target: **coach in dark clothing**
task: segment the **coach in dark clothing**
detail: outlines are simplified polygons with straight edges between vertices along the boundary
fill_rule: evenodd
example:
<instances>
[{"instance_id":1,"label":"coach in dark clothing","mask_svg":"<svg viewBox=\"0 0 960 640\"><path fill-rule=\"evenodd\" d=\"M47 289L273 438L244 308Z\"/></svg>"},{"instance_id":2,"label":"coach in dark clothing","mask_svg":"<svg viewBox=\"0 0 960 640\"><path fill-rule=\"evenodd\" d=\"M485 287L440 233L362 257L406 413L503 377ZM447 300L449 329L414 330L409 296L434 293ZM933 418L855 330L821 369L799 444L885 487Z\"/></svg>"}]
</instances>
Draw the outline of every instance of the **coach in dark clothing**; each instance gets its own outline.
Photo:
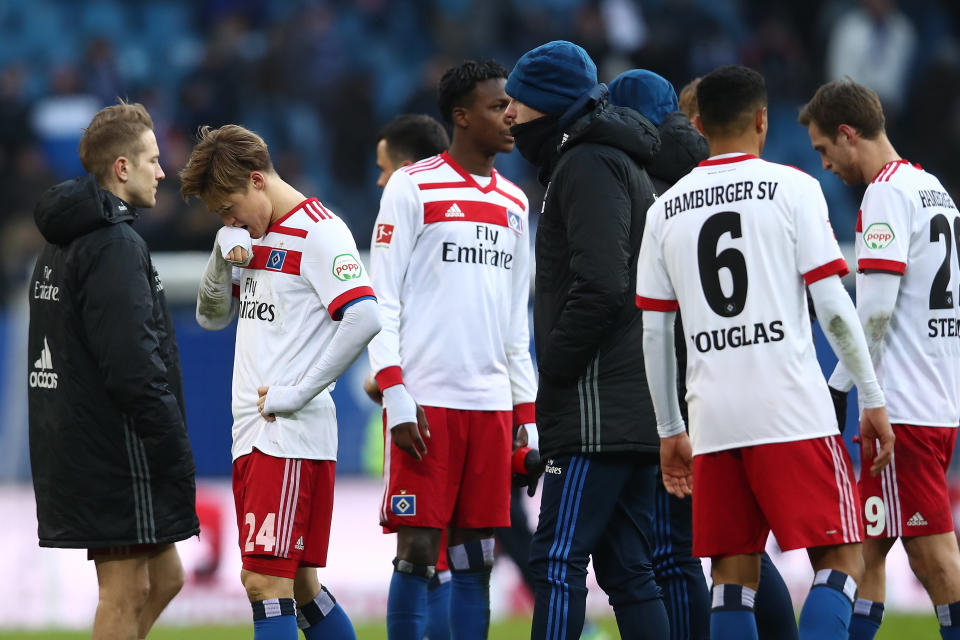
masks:
<instances>
[{"instance_id":1,"label":"coach in dark clothing","mask_svg":"<svg viewBox=\"0 0 960 640\"><path fill-rule=\"evenodd\" d=\"M101 592L92 637L145 637L149 627L183 583L182 568L173 543L199 533L195 504L195 467L185 425L181 371L173 327L160 281L145 243L130 224L138 217L134 206L153 207L157 182L164 177L149 115L141 105L119 104L99 112L85 132L80 148L81 159L91 175L55 185L43 195L35 210L35 221L46 242L37 260L29 288L30 318L28 359L30 447L41 547L87 548L96 565Z\"/></svg>"},{"instance_id":2,"label":"coach in dark clothing","mask_svg":"<svg viewBox=\"0 0 960 640\"><path fill-rule=\"evenodd\" d=\"M538 527L531 549L530 563L537 580L532 638L578 638L583 627L586 567L592 555L598 582L610 597L622 638L667 638L667 617L651 568L651 544L658 451L656 424L643 370L641 314L634 304L637 259L647 210L656 194L643 167L660 149L656 127L633 110L608 106L605 86L597 83L596 67L584 50L569 42L555 41L528 52L518 61L505 86L511 101L507 113L516 123L511 132L522 155L539 169L540 179L547 187L536 238L535 337L540 379L536 408L541 451L547 459Z\"/></svg>"}]
</instances>

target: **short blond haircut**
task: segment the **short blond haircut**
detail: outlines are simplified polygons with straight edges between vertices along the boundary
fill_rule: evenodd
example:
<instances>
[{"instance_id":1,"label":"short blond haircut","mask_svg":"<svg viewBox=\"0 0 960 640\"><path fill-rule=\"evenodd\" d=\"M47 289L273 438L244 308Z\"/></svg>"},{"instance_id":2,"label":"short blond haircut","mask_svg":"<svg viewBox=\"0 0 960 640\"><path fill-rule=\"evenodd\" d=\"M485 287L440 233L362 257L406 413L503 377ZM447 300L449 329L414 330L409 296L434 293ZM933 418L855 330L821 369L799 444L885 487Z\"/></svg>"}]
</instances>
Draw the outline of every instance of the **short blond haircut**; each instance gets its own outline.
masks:
<instances>
[{"instance_id":1,"label":"short blond haircut","mask_svg":"<svg viewBox=\"0 0 960 640\"><path fill-rule=\"evenodd\" d=\"M222 200L234 193L243 193L247 192L251 171L274 172L267 144L259 135L241 126L230 124L213 130L209 125L199 128L197 145L193 149L186 165L180 172L182 198L188 201L191 196L196 196L205 201Z\"/></svg>"},{"instance_id":2,"label":"short blond haircut","mask_svg":"<svg viewBox=\"0 0 960 640\"><path fill-rule=\"evenodd\" d=\"M678 96L679 108L691 121L699 114L699 108L696 89L702 78L695 78L682 88Z\"/></svg>"},{"instance_id":3,"label":"short blond haircut","mask_svg":"<svg viewBox=\"0 0 960 640\"><path fill-rule=\"evenodd\" d=\"M153 121L145 107L139 103L130 103L120 100L118 104L107 107L99 111L85 130L79 142L78 153L83 168L86 172L95 175L100 185L109 176L116 159L122 156L126 157L136 164L136 156L145 149L141 139L144 131L153 130Z\"/></svg>"}]
</instances>

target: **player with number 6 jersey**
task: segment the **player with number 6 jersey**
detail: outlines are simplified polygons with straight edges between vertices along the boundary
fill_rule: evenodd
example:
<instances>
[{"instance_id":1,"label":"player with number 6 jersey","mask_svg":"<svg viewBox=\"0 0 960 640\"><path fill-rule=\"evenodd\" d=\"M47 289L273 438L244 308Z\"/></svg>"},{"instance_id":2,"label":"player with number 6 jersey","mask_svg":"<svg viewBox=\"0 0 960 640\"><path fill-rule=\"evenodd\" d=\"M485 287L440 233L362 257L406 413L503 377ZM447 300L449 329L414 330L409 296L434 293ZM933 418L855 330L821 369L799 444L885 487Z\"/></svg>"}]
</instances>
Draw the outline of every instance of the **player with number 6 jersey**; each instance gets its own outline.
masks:
<instances>
[{"instance_id":1,"label":"player with number 6 jersey","mask_svg":"<svg viewBox=\"0 0 960 640\"><path fill-rule=\"evenodd\" d=\"M273 169L266 143L255 133L233 124L213 130L205 126L181 176L183 197L196 196L227 225L219 232L198 293L197 320L205 329L223 329L238 317L233 383L233 484L243 564L241 578L253 609L255 640L296 640L299 626L308 640L324 637L355 638L351 622L328 590L319 584L315 567L325 566L332 513L337 439L336 412L330 393L335 381L360 354L380 328L379 313L367 275L347 226L315 198L308 198L281 179Z\"/></svg>"},{"instance_id":2,"label":"player with number 6 jersey","mask_svg":"<svg viewBox=\"0 0 960 640\"><path fill-rule=\"evenodd\" d=\"M861 569L858 503L851 462L838 432L830 396L815 355L804 288L808 286L831 347L853 373L868 408L860 432L870 442L881 439L881 451L864 457L877 473L890 460L893 438L864 338L853 305L837 277L848 271L828 220L826 202L816 181L799 170L759 159L767 131L765 82L760 74L743 66L721 67L704 77L696 90L701 111L696 124L708 140L711 156L664 193L648 211L638 264L637 305L644 309L644 358L661 440L661 464L665 487L680 498L693 490L694 555L711 556L714 586L710 638L757 638L753 607L760 570L760 554L772 529L782 550L807 548L816 576L799 618L800 638L845 640ZM687 394L691 438L685 432L677 395L673 329L676 310L681 312L687 347Z\"/></svg>"},{"instance_id":3,"label":"player with number 6 jersey","mask_svg":"<svg viewBox=\"0 0 960 640\"><path fill-rule=\"evenodd\" d=\"M856 226L857 306L897 439L892 464L877 478L861 473L860 484L866 538L864 548L866 571L854 618L853 640L872 639L882 621L885 592L885 557L895 541L901 537L911 565L935 605L944 638L960 638L960 561L946 476L956 442L960 405L960 218L955 202L935 176L900 157L885 134L883 109L874 91L849 80L824 84L800 113L800 123L807 127L813 148L820 153L824 166L849 184L867 183ZM851 387L850 375L841 363L828 381L840 400Z\"/></svg>"}]
</instances>

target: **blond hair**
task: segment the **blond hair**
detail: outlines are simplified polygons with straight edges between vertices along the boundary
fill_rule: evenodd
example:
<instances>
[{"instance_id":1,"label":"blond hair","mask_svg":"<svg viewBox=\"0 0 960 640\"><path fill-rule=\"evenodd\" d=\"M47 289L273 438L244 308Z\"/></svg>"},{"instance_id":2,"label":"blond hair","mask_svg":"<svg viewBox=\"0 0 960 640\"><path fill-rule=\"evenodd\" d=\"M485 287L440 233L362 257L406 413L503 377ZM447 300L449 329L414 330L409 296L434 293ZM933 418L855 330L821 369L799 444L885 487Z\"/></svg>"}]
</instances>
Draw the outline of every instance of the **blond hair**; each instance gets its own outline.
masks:
<instances>
[{"instance_id":1,"label":"blond hair","mask_svg":"<svg viewBox=\"0 0 960 640\"><path fill-rule=\"evenodd\" d=\"M144 131L153 130L153 121L145 107L139 103L127 103L121 99L118 104L107 107L99 111L85 130L79 143L78 152L83 169L88 173L93 174L101 184L110 174L113 164L118 157L125 156L136 165L136 156L145 149L141 139Z\"/></svg>"},{"instance_id":2,"label":"blond hair","mask_svg":"<svg viewBox=\"0 0 960 640\"><path fill-rule=\"evenodd\" d=\"M697 76L681 89L678 97L679 109L692 121L699 113L699 108L696 89L702 78Z\"/></svg>"},{"instance_id":3,"label":"blond hair","mask_svg":"<svg viewBox=\"0 0 960 640\"><path fill-rule=\"evenodd\" d=\"M246 193L252 171L272 172L273 168L266 142L257 134L241 126L232 124L213 129L209 126L202 126L198 132L198 141L191 153L186 165L180 172L182 198L188 201L191 196L197 196L203 200L222 199L233 193Z\"/></svg>"}]
</instances>

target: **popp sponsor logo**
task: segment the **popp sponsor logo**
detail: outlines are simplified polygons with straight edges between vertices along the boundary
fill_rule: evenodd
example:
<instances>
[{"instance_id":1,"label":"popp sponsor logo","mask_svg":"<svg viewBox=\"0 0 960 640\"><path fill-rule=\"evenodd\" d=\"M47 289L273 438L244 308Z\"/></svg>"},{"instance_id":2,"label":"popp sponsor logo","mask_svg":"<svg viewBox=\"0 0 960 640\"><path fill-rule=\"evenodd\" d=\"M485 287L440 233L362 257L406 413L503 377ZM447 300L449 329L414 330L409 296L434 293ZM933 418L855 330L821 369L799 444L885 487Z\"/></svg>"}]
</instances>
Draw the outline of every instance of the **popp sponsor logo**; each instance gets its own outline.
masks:
<instances>
[{"instance_id":1,"label":"popp sponsor logo","mask_svg":"<svg viewBox=\"0 0 960 640\"><path fill-rule=\"evenodd\" d=\"M873 223L863 232L863 241L867 248L872 249L883 249L889 247L895 238L895 234L889 224L885 223Z\"/></svg>"},{"instance_id":2,"label":"popp sponsor logo","mask_svg":"<svg viewBox=\"0 0 960 640\"><path fill-rule=\"evenodd\" d=\"M351 254L341 254L336 257L333 263L332 271L334 276L341 281L347 281L359 278L362 273L362 267L359 261Z\"/></svg>"}]
</instances>

